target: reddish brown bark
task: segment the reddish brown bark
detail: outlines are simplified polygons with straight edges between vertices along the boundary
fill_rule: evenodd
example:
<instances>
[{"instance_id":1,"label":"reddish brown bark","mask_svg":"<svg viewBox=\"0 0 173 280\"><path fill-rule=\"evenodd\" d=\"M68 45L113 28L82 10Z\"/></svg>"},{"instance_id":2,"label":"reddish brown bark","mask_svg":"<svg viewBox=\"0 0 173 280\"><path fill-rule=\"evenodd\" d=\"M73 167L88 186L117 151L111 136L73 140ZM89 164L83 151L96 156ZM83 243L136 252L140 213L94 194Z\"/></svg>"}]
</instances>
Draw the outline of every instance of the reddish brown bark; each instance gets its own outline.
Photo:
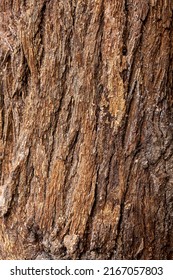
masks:
<instances>
[{"instance_id":1,"label":"reddish brown bark","mask_svg":"<svg viewBox=\"0 0 173 280\"><path fill-rule=\"evenodd\" d=\"M0 78L0 259L152 259L173 259L173 174L173 131L172 72L173 36L172 15L173 8L171 0L141 0L79 1L61 0L57 1L35 0L2 0L0 10L0 61L1 65Z\"/></svg>"}]
</instances>

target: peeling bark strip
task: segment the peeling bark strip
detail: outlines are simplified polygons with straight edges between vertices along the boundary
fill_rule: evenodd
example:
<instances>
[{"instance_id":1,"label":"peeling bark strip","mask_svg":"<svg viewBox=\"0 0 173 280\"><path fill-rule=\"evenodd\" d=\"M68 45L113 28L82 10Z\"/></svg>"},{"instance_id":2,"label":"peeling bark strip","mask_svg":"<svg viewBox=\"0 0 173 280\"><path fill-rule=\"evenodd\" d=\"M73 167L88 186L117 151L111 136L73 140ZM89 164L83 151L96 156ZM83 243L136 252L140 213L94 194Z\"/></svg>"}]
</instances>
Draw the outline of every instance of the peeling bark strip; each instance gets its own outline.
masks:
<instances>
[{"instance_id":1,"label":"peeling bark strip","mask_svg":"<svg viewBox=\"0 0 173 280\"><path fill-rule=\"evenodd\" d=\"M0 189L0 259L173 259L173 106L173 0L113 0L107 1L61 0L57 1L45 0L16 1L1 0L0 11Z\"/></svg>"}]
</instances>

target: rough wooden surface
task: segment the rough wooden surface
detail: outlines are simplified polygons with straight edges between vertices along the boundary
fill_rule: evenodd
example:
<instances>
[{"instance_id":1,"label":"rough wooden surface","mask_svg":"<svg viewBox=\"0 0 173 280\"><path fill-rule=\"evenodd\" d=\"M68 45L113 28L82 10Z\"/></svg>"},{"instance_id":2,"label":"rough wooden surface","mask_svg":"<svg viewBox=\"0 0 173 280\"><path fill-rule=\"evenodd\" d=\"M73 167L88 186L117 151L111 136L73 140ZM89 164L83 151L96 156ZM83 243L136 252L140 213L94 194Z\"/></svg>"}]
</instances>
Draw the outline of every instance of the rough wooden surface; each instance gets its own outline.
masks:
<instances>
[{"instance_id":1,"label":"rough wooden surface","mask_svg":"<svg viewBox=\"0 0 173 280\"><path fill-rule=\"evenodd\" d=\"M173 259L173 99L172 95L173 87L173 0L59 0L1 0L0 9L0 187L0 259Z\"/></svg>"}]
</instances>

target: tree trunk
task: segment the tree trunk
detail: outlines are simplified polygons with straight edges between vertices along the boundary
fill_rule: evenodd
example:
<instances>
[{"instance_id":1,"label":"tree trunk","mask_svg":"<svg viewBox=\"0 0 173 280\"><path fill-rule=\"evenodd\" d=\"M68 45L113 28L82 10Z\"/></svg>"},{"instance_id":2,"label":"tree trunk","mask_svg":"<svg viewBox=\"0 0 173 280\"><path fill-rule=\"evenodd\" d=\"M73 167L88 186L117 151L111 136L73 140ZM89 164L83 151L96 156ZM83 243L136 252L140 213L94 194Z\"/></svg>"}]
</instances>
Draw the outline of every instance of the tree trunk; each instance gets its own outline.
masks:
<instances>
[{"instance_id":1,"label":"tree trunk","mask_svg":"<svg viewBox=\"0 0 173 280\"><path fill-rule=\"evenodd\" d=\"M58 0L1 0L0 11L0 199L0 259L173 259L173 100L172 96L173 84L173 0Z\"/></svg>"}]
</instances>

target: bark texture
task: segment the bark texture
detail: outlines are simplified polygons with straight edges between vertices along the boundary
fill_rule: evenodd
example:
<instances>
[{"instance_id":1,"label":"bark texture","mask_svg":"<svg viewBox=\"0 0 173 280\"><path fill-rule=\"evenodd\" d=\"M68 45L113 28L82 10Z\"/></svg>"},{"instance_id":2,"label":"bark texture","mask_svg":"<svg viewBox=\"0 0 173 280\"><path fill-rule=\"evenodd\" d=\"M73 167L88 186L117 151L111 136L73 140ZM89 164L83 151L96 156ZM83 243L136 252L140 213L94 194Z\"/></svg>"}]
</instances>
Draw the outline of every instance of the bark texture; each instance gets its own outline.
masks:
<instances>
[{"instance_id":1,"label":"bark texture","mask_svg":"<svg viewBox=\"0 0 173 280\"><path fill-rule=\"evenodd\" d=\"M1 0L0 9L0 187L0 259L173 259L173 67L173 0L167 0L36 0Z\"/></svg>"}]
</instances>

